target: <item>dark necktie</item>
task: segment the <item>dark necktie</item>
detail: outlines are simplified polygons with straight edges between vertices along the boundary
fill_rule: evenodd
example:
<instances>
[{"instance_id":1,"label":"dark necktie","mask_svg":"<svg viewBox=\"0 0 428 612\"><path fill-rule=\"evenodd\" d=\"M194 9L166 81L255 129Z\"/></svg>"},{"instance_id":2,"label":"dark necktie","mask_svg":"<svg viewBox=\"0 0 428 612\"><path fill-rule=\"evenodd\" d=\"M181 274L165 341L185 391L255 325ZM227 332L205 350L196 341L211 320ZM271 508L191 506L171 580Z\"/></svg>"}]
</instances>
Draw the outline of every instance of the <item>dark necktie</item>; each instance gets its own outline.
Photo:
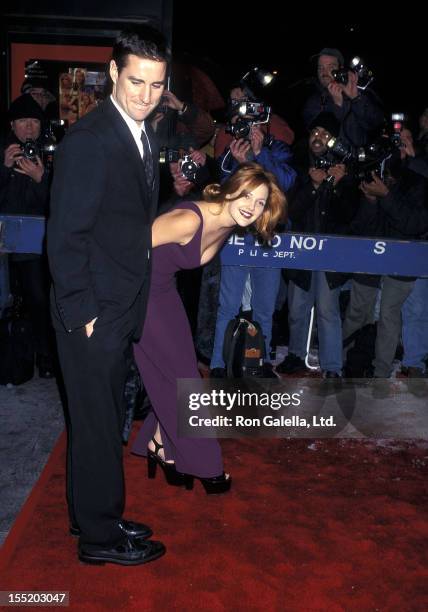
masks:
<instances>
[{"instance_id":1,"label":"dark necktie","mask_svg":"<svg viewBox=\"0 0 428 612\"><path fill-rule=\"evenodd\" d=\"M150 149L149 142L146 134L143 129L141 132L141 139L143 146L143 151L144 153L143 158L143 162L144 166L147 185L150 191L152 191L153 187L154 172L152 155Z\"/></svg>"}]
</instances>

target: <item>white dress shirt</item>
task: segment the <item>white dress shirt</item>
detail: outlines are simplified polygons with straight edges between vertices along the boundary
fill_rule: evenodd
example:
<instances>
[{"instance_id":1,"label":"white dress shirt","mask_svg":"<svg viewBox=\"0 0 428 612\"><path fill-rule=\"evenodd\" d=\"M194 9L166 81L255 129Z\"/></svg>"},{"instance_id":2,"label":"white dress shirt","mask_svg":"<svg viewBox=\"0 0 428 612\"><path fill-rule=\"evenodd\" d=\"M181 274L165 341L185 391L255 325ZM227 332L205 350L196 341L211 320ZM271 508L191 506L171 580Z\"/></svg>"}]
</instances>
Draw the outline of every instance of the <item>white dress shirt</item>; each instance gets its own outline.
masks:
<instances>
[{"instance_id":1,"label":"white dress shirt","mask_svg":"<svg viewBox=\"0 0 428 612\"><path fill-rule=\"evenodd\" d=\"M137 146L140 153L141 158L143 159L144 155L143 145L141 139L141 131L144 130L145 132L145 125L143 120L141 127L137 124L137 122L128 115L116 101L111 94L110 98L112 102L119 112L123 118L125 122L129 128ZM150 142L148 138L147 139L150 147Z\"/></svg>"}]
</instances>

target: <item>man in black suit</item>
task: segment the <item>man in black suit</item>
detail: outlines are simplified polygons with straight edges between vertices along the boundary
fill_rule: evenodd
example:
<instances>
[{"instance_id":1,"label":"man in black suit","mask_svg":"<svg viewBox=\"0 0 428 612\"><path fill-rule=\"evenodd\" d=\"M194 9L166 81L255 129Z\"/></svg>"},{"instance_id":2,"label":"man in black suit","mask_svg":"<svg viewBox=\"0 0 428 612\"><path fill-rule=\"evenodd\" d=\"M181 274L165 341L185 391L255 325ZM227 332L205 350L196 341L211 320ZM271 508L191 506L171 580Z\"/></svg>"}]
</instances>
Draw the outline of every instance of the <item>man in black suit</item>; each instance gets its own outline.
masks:
<instances>
[{"instance_id":1,"label":"man in black suit","mask_svg":"<svg viewBox=\"0 0 428 612\"><path fill-rule=\"evenodd\" d=\"M156 213L158 190L158 152L147 117L159 103L165 84L168 55L163 35L147 26L140 26L121 33L116 40L110 65L110 76L113 82L112 95L75 124L67 133L56 153L51 200L51 215L48 225L48 253L53 280L52 311L61 365L67 394L69 419L68 499L72 534L79 535L79 559L86 562L135 565L159 558L165 551L164 544L147 539L153 534L148 526L122 519L125 500L121 437L124 418L124 387L132 356L132 341L141 334L150 278L151 226Z\"/></svg>"}]
</instances>

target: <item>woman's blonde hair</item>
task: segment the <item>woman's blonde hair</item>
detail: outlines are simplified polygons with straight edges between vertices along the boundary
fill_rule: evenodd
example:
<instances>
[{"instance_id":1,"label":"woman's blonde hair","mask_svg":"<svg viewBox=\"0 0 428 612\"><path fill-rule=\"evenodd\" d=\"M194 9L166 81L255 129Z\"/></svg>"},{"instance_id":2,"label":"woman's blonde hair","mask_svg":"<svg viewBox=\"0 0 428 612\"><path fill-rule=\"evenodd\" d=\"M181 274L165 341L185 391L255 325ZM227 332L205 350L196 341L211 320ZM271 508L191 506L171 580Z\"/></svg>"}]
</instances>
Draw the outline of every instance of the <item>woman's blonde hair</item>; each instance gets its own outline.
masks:
<instances>
[{"instance_id":1,"label":"woman's blonde hair","mask_svg":"<svg viewBox=\"0 0 428 612\"><path fill-rule=\"evenodd\" d=\"M252 162L248 162L240 165L234 173L222 184L211 184L205 187L203 193L204 201L224 204L226 200L232 201L243 197L253 190L261 185L266 185L268 189L268 197L262 214L257 220L254 225L257 232L265 241L272 238L275 228L280 221L286 222L286 197L279 187L276 178L272 173L265 170L258 164ZM231 194L235 197L230 198Z\"/></svg>"}]
</instances>

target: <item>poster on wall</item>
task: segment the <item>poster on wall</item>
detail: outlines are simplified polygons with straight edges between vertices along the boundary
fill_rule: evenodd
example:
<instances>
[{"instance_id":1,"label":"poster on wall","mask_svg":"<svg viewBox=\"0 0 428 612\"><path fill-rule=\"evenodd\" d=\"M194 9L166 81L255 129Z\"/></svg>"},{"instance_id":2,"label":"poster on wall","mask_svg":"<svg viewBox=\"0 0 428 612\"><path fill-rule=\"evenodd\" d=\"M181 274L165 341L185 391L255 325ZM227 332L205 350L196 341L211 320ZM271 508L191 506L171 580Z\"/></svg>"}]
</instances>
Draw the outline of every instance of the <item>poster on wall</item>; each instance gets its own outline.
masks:
<instances>
[{"instance_id":1,"label":"poster on wall","mask_svg":"<svg viewBox=\"0 0 428 612\"><path fill-rule=\"evenodd\" d=\"M43 98L42 102L49 119L61 119L67 128L80 118L95 108L106 95L106 81L105 66L101 64L94 64L81 62L29 59L25 65L25 73L24 88L26 82L35 88L36 96L38 91Z\"/></svg>"},{"instance_id":2,"label":"poster on wall","mask_svg":"<svg viewBox=\"0 0 428 612\"><path fill-rule=\"evenodd\" d=\"M59 76L59 118L65 120L70 125L89 112L103 99L106 79L104 71L90 70L83 66L74 67L70 67L66 72L62 72Z\"/></svg>"}]
</instances>

